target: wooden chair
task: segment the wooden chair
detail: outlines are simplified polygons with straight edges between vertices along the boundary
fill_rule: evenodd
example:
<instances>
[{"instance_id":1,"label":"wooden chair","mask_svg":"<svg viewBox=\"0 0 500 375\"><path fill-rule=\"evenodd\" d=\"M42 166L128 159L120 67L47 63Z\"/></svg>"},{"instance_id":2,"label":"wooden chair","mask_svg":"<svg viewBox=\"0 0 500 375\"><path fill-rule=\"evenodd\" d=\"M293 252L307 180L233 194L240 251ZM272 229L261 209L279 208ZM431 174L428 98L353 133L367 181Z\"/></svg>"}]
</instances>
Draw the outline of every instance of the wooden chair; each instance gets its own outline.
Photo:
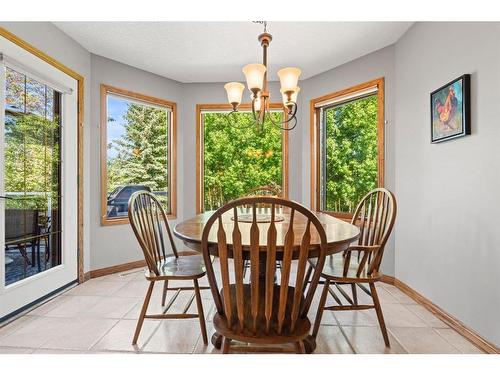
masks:
<instances>
[{"instance_id":1,"label":"wooden chair","mask_svg":"<svg viewBox=\"0 0 500 375\"><path fill-rule=\"evenodd\" d=\"M355 310L375 309L386 347L390 345L380 303L375 286L375 283L381 280L382 275L379 271L385 245L391 233L395 221L397 208L395 197L391 192L383 188L378 188L369 192L358 205L351 222L360 228L360 235L356 245L352 245L344 253L328 256L322 269L321 276L325 280L312 335L316 337L319 329L322 316L324 310L342 311ZM358 304L356 285L373 299L373 305ZM314 269L322 268L315 259L311 259L308 274ZM338 305L325 307L328 292ZM332 284L349 304L345 306L332 288ZM352 297L343 289L340 285L351 285ZM357 251L357 259L351 255ZM364 284L369 284L369 291Z\"/></svg>"},{"instance_id":2,"label":"wooden chair","mask_svg":"<svg viewBox=\"0 0 500 375\"><path fill-rule=\"evenodd\" d=\"M218 209L206 223L202 236L202 250L206 265L208 278L217 311L213 320L214 328L223 338L223 353L234 351L272 351L305 353L304 340L310 333L311 324L307 316L325 258L327 249L326 234L318 218L308 209L297 203L274 197L259 197L239 198ZM317 260L318 268L313 274L307 294L303 295L303 286L306 281L305 274L312 235L319 239L319 256ZM217 246L219 255L222 290L220 289L215 275L214 266L209 262L210 252L213 246ZM257 207L261 204L271 205L271 222L257 223ZM275 213L278 207L290 209L289 224L285 221L278 223ZM303 215L307 220L303 233L294 232L294 218L298 215ZM232 233L227 233L222 223L223 214L230 214L234 223ZM239 221L239 215L246 212L246 205L251 206L253 220L249 223ZM250 260L250 281L245 283L242 265L245 258ZM259 346L231 346L231 340L235 340ZM276 260L283 260L279 279L276 273ZM208 242L211 230L213 238L217 238L217 242ZM292 264L296 265L295 276L291 275ZM265 244L259 243L259 237L266 237ZM283 344L294 344L292 348L284 348ZM276 239L282 235L284 239L281 244Z\"/></svg>"},{"instance_id":3,"label":"wooden chair","mask_svg":"<svg viewBox=\"0 0 500 375\"><path fill-rule=\"evenodd\" d=\"M145 191L139 191L131 195L128 205L128 214L132 228L144 254L148 269L145 275L149 285L141 311L132 343L136 344L145 318L152 319L176 319L199 318L203 340L206 346L208 342L200 289L208 289L208 287L200 287L197 280L202 278L206 273L203 257L198 253L190 251L179 253L176 248L171 232L166 215L160 203L154 195ZM165 306L166 297L168 290L177 290L169 301L161 314L148 315L147 311L154 285L158 281L164 281L162 299L162 306ZM195 290L181 314L167 313L181 291ZM194 287L169 288L167 283L172 280L193 280ZM196 300L198 314L187 313L194 299ZM166 232L171 249L171 253L167 254L164 231Z\"/></svg>"},{"instance_id":4,"label":"wooden chair","mask_svg":"<svg viewBox=\"0 0 500 375\"><path fill-rule=\"evenodd\" d=\"M270 196L281 197L281 193L279 189L279 187L275 186L267 185L265 186L260 186L253 189L248 192L247 196Z\"/></svg>"}]
</instances>

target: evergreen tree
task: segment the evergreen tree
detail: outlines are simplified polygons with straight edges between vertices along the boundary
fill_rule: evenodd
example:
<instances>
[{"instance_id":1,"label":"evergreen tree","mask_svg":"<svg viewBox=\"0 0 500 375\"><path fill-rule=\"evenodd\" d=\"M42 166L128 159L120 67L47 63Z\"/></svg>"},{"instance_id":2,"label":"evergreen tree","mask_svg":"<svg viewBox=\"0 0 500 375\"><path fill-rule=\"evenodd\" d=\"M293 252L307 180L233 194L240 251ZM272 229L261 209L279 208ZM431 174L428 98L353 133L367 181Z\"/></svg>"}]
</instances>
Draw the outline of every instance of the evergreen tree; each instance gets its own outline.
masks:
<instances>
[{"instance_id":1,"label":"evergreen tree","mask_svg":"<svg viewBox=\"0 0 500 375\"><path fill-rule=\"evenodd\" d=\"M168 158L168 131L167 112L162 109L136 104L129 104L124 119L125 134L119 139L108 144L108 148L114 148L117 152L117 156L108 160L108 193L120 185L136 184L149 186L152 191L167 191L168 179L168 170L167 166Z\"/></svg>"}]
</instances>

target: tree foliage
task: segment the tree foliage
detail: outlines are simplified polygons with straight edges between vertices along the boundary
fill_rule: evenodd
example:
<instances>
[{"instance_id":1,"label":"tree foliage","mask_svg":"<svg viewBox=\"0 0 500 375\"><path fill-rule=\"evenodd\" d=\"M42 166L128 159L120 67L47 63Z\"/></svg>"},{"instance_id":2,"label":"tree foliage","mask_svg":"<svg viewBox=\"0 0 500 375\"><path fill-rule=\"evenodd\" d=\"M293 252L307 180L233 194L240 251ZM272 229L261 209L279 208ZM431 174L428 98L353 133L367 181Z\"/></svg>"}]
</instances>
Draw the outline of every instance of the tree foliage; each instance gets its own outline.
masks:
<instances>
[{"instance_id":1,"label":"tree foliage","mask_svg":"<svg viewBox=\"0 0 500 375\"><path fill-rule=\"evenodd\" d=\"M246 195L251 189L261 186L268 185L282 186L282 137L281 130L267 121L264 125L263 131L259 132L254 124L253 115L249 113L234 113L230 115L223 113L204 113L203 118L203 158L204 172L203 181L205 210L214 210L230 200ZM280 121L283 114L276 112L271 114L275 122Z\"/></svg>"},{"instance_id":2,"label":"tree foliage","mask_svg":"<svg viewBox=\"0 0 500 375\"><path fill-rule=\"evenodd\" d=\"M325 110L326 122L325 146L326 164L323 174L324 178L323 182L325 191L325 209L329 211L352 212L361 198L369 191L377 186L378 170L377 164L378 160L377 139L377 96L373 95L368 97L330 108Z\"/></svg>"},{"instance_id":3,"label":"tree foliage","mask_svg":"<svg viewBox=\"0 0 500 375\"><path fill-rule=\"evenodd\" d=\"M118 186L129 185L146 185L153 191L167 191L168 185L168 116L166 110L149 106L129 103L124 118L124 135L108 144L108 149L114 149L117 153L116 157L108 158L107 162L108 186L108 193ZM108 119L108 126L113 126L114 119Z\"/></svg>"}]
</instances>

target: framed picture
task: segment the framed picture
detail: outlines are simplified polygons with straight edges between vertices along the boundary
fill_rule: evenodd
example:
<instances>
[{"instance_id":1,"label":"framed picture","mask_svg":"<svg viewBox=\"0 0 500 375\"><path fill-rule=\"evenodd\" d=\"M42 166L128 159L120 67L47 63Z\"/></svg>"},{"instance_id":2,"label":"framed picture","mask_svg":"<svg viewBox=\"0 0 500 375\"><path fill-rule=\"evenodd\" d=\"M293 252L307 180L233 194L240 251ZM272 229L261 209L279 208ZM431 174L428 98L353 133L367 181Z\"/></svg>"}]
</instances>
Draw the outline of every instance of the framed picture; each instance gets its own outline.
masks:
<instances>
[{"instance_id":1,"label":"framed picture","mask_svg":"<svg viewBox=\"0 0 500 375\"><path fill-rule=\"evenodd\" d=\"M434 91L430 94L431 114L431 143L436 143L470 134L470 75L466 74L459 77Z\"/></svg>"}]
</instances>

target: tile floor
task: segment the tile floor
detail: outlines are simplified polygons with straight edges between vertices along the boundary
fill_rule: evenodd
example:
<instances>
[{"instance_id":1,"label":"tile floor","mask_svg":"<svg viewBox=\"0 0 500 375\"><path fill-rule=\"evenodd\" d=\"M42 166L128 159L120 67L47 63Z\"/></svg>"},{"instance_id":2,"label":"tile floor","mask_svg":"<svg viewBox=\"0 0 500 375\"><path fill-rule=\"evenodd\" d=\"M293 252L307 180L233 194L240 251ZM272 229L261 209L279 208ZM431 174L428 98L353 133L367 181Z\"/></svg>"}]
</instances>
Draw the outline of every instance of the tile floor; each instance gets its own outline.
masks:
<instances>
[{"instance_id":1,"label":"tile floor","mask_svg":"<svg viewBox=\"0 0 500 375\"><path fill-rule=\"evenodd\" d=\"M132 346L131 341L147 285L141 269L93 279L58 296L18 319L0 328L0 353L202 353L220 353L210 344L206 347L201 339L198 319L155 321L146 319L137 346ZM423 307L418 304L394 286L378 283L378 289L391 342L391 348L385 348L374 311L338 312L325 311L315 353L482 353L480 350ZM202 291L209 338L213 332L211 321L214 311L214 307L209 290ZM161 285L157 284L154 290L149 313L161 310ZM189 298L189 292L182 292L174 304L172 312L182 309ZM358 296L362 302L364 293L358 291ZM315 317L314 305L309 317ZM195 302L189 310L195 311ZM315 301L319 301L319 289ZM206 278L200 284L206 285Z\"/></svg>"}]
</instances>

